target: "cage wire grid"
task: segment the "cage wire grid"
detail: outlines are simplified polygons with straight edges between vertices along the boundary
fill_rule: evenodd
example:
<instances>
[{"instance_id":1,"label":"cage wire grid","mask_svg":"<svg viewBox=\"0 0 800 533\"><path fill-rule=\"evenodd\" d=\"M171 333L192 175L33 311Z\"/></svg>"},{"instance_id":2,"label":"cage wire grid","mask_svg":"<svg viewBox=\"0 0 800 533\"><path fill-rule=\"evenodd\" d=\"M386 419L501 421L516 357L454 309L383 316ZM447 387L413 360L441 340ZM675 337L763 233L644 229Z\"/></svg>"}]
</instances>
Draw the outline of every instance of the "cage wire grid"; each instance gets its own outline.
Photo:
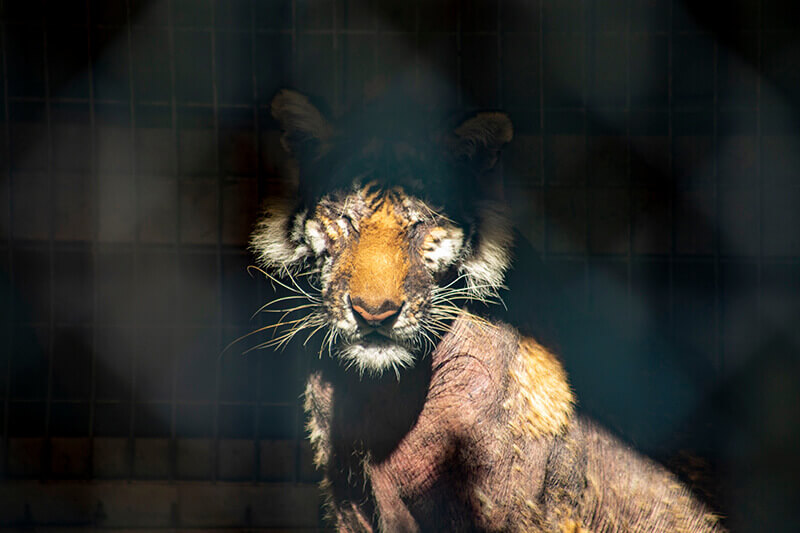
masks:
<instances>
[{"instance_id":1,"label":"cage wire grid","mask_svg":"<svg viewBox=\"0 0 800 533\"><path fill-rule=\"evenodd\" d=\"M800 288L798 186L791 178L798 138L792 117L798 57L775 53L795 36L789 4L765 0L733 3L724 33L678 1L411 2L189 1L36 3L3 1L1 11L4 123L3 264L10 294L5 304L2 469L7 487L33 480L232 481L312 488L290 498L317 501L299 401L302 370L291 352L219 355L228 343L259 325L248 318L272 294L264 280L250 279L243 268L253 261L244 247L261 199L277 191L282 153L268 104L276 89L290 85L324 98L336 115L361 100L371 77L411 68L419 78L432 71L444 80L441 98L462 106L507 109L516 127L516 139L503 158L506 187L519 226L555 275L567 308L607 322L613 309L613 327L647 347L660 339L637 339L635 331L648 328L703 362L689 367L689 380L706 392L740 383L765 345L784 342L796 351L796 337L773 339L795 316ZM797 399L797 388L780 382L779 361L766 368L767 389L754 384L748 397L766 407ZM774 457L757 456L764 463L793 462L784 437L764 425L733 424L732 434L754 428ZM317 527L319 512L310 519L210 518L211 523ZM187 525L182 509L164 511L165 525ZM647 451L661 451L646 434L631 435ZM591 390L581 401L623 401ZM0 519L4 523L38 523L34 514ZM740 503L741 495L722 493L725 504ZM747 528L749 508L732 517ZM570 369L581 386L581 368ZM676 370L657 366L647 372Z\"/></svg>"}]
</instances>

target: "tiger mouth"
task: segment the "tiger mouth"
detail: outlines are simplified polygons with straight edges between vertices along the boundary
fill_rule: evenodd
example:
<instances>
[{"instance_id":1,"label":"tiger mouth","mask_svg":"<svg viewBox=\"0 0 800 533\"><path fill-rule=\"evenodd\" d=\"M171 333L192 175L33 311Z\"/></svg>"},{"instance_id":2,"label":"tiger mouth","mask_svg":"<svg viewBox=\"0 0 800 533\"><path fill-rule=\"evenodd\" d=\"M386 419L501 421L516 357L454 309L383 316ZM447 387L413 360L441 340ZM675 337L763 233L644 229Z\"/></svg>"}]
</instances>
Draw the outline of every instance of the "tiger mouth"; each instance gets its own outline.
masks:
<instances>
[{"instance_id":1,"label":"tiger mouth","mask_svg":"<svg viewBox=\"0 0 800 533\"><path fill-rule=\"evenodd\" d=\"M359 340L365 342L372 343L376 343L381 342L387 340L385 339L393 340L390 334L386 332L379 329L375 329L362 335Z\"/></svg>"},{"instance_id":2,"label":"tiger mouth","mask_svg":"<svg viewBox=\"0 0 800 533\"><path fill-rule=\"evenodd\" d=\"M363 333L358 337L352 340L349 344L355 344L360 345L366 348L373 347L384 348L382 347L396 346L404 348L408 348L408 343L403 341L405 339L398 338L390 332L377 329L375 330Z\"/></svg>"},{"instance_id":3,"label":"tiger mouth","mask_svg":"<svg viewBox=\"0 0 800 533\"><path fill-rule=\"evenodd\" d=\"M340 347L338 355L347 368L355 367L361 375L367 374L373 376L380 376L385 370L393 371L399 380L402 368L413 366L416 357L413 350L401 341L387 336L377 331L373 331Z\"/></svg>"},{"instance_id":4,"label":"tiger mouth","mask_svg":"<svg viewBox=\"0 0 800 533\"><path fill-rule=\"evenodd\" d=\"M376 345L380 346L397 345L403 345L400 342L384 334L377 332L372 332L361 337L353 342L352 344L360 344L366 346L372 346Z\"/></svg>"}]
</instances>

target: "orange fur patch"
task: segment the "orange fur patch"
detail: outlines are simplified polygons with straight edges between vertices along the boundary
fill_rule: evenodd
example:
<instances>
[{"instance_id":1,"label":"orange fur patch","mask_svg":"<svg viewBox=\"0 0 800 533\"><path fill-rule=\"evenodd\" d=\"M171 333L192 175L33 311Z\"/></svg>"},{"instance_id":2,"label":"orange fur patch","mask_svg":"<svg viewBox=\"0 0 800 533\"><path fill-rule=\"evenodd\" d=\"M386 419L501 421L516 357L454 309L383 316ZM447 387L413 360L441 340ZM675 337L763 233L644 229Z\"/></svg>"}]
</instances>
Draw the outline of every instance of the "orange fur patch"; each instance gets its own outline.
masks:
<instances>
[{"instance_id":1,"label":"orange fur patch","mask_svg":"<svg viewBox=\"0 0 800 533\"><path fill-rule=\"evenodd\" d=\"M590 531L583 528L579 522L569 519L561 523L561 529L562 533L590 533Z\"/></svg>"},{"instance_id":2,"label":"orange fur patch","mask_svg":"<svg viewBox=\"0 0 800 533\"><path fill-rule=\"evenodd\" d=\"M341 237L341 230L335 222L329 218L322 215L318 215L317 217L322 224L325 232L328 238L335 242Z\"/></svg>"},{"instance_id":3,"label":"orange fur patch","mask_svg":"<svg viewBox=\"0 0 800 533\"><path fill-rule=\"evenodd\" d=\"M409 268L409 259L406 245L404 241L405 225L394 211L390 200L385 198L378 209L368 218L363 220L360 225L360 236L346 262L350 275L350 293L353 298L358 297L369 306L377 308L386 300L399 305L405 300L404 285Z\"/></svg>"},{"instance_id":4,"label":"orange fur patch","mask_svg":"<svg viewBox=\"0 0 800 533\"><path fill-rule=\"evenodd\" d=\"M519 345L519 351L509 370L513 392L503 406L512 413L511 425L514 433L536 439L542 436L559 434L567 425L573 414L575 398L568 384L566 373L561 364L554 355L530 338L521 338Z\"/></svg>"}]
</instances>

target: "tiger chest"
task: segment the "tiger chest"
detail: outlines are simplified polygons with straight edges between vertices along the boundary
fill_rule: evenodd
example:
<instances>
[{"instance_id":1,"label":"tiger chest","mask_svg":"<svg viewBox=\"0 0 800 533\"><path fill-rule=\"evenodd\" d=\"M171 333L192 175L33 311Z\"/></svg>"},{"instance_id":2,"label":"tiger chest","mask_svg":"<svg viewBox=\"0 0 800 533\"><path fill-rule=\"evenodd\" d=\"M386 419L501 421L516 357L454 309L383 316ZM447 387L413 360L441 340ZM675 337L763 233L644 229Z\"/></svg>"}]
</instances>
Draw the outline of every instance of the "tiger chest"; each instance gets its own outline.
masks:
<instances>
[{"instance_id":1,"label":"tiger chest","mask_svg":"<svg viewBox=\"0 0 800 533\"><path fill-rule=\"evenodd\" d=\"M466 448L459 438L453 414L435 399L427 398L427 389L418 389L426 379L417 384L413 379L404 380L404 389L398 389L396 383L387 382L383 388L364 382L334 385L322 372L310 375L306 392L306 407L309 418L309 428L318 468L323 469L328 495L334 508L346 506L350 502L358 502L366 516L376 516L385 531L434 530L438 527L475 516L473 482L475 464L464 457ZM469 529L470 524L464 523L464 528Z\"/></svg>"}]
</instances>

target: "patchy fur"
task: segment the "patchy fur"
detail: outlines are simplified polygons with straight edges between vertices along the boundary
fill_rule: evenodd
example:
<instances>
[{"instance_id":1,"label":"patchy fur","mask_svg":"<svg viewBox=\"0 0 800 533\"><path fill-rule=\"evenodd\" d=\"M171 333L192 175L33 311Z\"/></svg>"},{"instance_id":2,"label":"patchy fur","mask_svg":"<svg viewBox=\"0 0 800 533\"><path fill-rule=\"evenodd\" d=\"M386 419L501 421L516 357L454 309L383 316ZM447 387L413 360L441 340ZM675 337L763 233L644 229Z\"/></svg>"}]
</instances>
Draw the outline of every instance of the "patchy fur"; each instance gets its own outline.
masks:
<instances>
[{"instance_id":1,"label":"patchy fur","mask_svg":"<svg viewBox=\"0 0 800 533\"><path fill-rule=\"evenodd\" d=\"M385 140L332 126L302 95L283 90L273 101L273 113L283 126L286 145L297 159L303 191L297 205L272 201L252 238L251 245L261 265L283 279L301 305L285 310L288 330L276 341L283 344L301 330L325 331L318 354L311 358L304 403L315 464L324 474L323 486L330 516L338 531L636 532L721 532L718 520L671 474L574 412L575 399L560 361L553 353L500 321L480 316L481 304L490 303L501 287L511 256L511 232L505 211L481 192L501 147L512 139L512 125L503 113L478 113L447 134L435 149L413 134Z\"/></svg>"},{"instance_id":2,"label":"patchy fur","mask_svg":"<svg viewBox=\"0 0 800 533\"><path fill-rule=\"evenodd\" d=\"M490 325L465 315L458 319L425 363L407 371L401 381L381 379L363 380L324 360L313 370L306 393L308 429L317 454L317 465L324 470L332 510L342 531L611 531L630 532L675 531L684 532L721 531L715 517L663 468L640 456L591 423L573 414L572 397L560 364L551 353L503 324Z\"/></svg>"},{"instance_id":3,"label":"patchy fur","mask_svg":"<svg viewBox=\"0 0 800 533\"><path fill-rule=\"evenodd\" d=\"M514 359L510 364L510 378L516 393L504 401L503 408L510 412L512 432L526 437L535 439L543 436L560 434L567 425L573 414L574 397L568 385L565 373L561 365L552 354L538 344L533 339L523 338Z\"/></svg>"}]
</instances>

